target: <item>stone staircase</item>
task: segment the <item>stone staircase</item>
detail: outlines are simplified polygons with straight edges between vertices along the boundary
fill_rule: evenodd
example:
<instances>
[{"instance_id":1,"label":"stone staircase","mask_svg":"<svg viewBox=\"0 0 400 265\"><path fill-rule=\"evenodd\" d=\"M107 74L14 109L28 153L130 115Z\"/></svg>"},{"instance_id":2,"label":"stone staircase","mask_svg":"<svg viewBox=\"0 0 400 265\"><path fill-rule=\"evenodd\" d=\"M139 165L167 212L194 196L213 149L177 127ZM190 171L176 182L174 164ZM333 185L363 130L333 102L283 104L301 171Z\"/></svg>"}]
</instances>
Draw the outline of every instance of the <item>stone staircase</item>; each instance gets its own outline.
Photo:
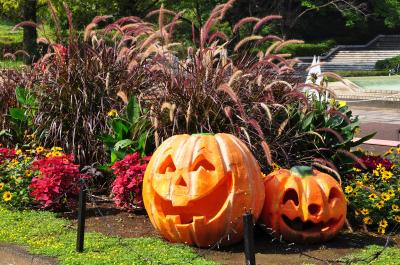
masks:
<instances>
[{"instance_id":1,"label":"stone staircase","mask_svg":"<svg viewBox=\"0 0 400 265\"><path fill-rule=\"evenodd\" d=\"M341 71L368 70L374 70L375 63L379 60L395 57L400 55L400 35L380 35L365 45L345 45L337 46L330 51L326 56L322 56L321 59L322 64L321 67L322 71L330 71L334 72ZM308 67L312 61L312 57L298 57L303 62L298 66L303 67Z\"/></svg>"}]
</instances>

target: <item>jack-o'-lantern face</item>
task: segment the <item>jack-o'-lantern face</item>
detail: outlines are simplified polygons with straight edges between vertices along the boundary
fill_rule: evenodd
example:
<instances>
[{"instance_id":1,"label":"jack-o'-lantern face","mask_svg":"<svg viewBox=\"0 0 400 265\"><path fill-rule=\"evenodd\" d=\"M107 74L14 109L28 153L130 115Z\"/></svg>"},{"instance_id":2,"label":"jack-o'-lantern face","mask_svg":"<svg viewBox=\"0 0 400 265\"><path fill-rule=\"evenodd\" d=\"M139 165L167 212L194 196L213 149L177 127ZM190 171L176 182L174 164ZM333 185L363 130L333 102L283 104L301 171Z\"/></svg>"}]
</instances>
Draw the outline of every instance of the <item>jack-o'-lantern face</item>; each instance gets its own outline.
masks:
<instances>
[{"instance_id":1,"label":"jack-o'-lantern face","mask_svg":"<svg viewBox=\"0 0 400 265\"><path fill-rule=\"evenodd\" d=\"M247 147L239 140L230 134L217 134L215 135L177 135L166 140L157 150L150 161L145 174L143 186L143 196L146 209L153 224L165 238L174 242L182 242L203 247L209 246L219 241L230 229L237 231L229 237L229 243L226 239L221 243L229 244L241 239L242 222L240 217L246 209L252 209L253 213L257 217L261 211L264 195L259 166Z\"/></svg>"},{"instance_id":2,"label":"jack-o'-lantern face","mask_svg":"<svg viewBox=\"0 0 400 265\"><path fill-rule=\"evenodd\" d=\"M328 240L337 234L342 227L346 218L347 206L345 197L338 182L330 176L308 167L296 167L289 170L279 170L268 175L264 181L266 192L266 198L261 218L264 224L272 229L279 234L285 239L292 242L305 242L310 243Z\"/></svg>"}]
</instances>

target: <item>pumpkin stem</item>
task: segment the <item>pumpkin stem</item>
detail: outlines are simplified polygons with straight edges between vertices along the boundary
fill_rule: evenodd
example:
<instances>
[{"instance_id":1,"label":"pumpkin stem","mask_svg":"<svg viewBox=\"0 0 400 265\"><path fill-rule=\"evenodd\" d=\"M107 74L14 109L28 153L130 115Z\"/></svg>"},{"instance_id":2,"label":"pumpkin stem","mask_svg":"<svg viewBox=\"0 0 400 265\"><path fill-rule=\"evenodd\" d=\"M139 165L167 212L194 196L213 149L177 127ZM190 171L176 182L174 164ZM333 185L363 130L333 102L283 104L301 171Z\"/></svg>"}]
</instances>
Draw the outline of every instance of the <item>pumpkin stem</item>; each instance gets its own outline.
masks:
<instances>
[{"instance_id":1,"label":"pumpkin stem","mask_svg":"<svg viewBox=\"0 0 400 265\"><path fill-rule=\"evenodd\" d=\"M293 175L296 175L302 177L302 178L308 176L313 175L312 167L310 166L295 166L290 169L290 170Z\"/></svg>"},{"instance_id":2,"label":"pumpkin stem","mask_svg":"<svg viewBox=\"0 0 400 265\"><path fill-rule=\"evenodd\" d=\"M195 136L200 135L202 136L209 135L211 135L212 136L216 134L212 133L196 133L191 135Z\"/></svg>"}]
</instances>

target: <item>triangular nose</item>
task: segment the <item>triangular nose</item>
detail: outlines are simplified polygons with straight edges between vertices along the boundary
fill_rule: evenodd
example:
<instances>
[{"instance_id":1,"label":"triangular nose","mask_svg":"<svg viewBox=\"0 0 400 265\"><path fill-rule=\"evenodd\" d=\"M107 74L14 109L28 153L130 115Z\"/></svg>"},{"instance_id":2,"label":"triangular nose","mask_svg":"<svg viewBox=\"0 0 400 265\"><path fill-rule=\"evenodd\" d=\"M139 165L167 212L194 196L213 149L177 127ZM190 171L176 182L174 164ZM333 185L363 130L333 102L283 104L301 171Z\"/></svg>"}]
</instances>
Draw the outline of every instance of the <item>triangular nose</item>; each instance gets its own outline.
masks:
<instances>
[{"instance_id":1,"label":"triangular nose","mask_svg":"<svg viewBox=\"0 0 400 265\"><path fill-rule=\"evenodd\" d=\"M186 182L182 176L180 176L177 181L176 184L176 185L180 186L187 187L187 183Z\"/></svg>"}]
</instances>

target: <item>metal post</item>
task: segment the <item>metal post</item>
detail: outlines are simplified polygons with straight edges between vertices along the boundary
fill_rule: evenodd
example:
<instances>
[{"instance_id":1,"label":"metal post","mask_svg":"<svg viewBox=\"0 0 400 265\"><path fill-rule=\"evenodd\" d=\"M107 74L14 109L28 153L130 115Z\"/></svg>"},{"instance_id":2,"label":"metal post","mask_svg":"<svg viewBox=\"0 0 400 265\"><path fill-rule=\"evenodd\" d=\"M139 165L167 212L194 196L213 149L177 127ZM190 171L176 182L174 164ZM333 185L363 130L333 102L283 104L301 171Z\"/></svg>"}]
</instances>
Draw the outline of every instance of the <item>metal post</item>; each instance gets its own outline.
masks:
<instances>
[{"instance_id":1,"label":"metal post","mask_svg":"<svg viewBox=\"0 0 400 265\"><path fill-rule=\"evenodd\" d=\"M254 265L256 264L255 260L254 239L254 235L253 226L254 228L253 220L253 216L251 213L247 213L243 215L244 227L244 244L245 260L245 264L248 265Z\"/></svg>"},{"instance_id":2,"label":"metal post","mask_svg":"<svg viewBox=\"0 0 400 265\"><path fill-rule=\"evenodd\" d=\"M78 217L77 238L76 252L83 252L84 246L84 234L85 226L86 206L86 190L84 186L84 185L83 181L81 184L79 196Z\"/></svg>"}]
</instances>

